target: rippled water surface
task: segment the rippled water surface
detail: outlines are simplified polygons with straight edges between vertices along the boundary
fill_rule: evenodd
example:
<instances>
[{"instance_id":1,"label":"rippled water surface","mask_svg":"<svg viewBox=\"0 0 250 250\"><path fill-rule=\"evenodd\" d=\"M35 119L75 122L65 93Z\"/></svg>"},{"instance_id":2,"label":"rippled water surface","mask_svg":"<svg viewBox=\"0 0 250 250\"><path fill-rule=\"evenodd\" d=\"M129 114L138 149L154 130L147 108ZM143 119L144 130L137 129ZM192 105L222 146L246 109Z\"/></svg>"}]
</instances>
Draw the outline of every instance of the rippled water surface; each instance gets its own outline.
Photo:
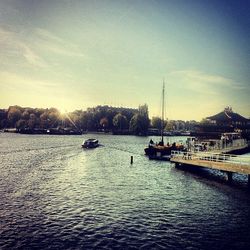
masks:
<instances>
[{"instance_id":1,"label":"rippled water surface","mask_svg":"<svg viewBox=\"0 0 250 250\"><path fill-rule=\"evenodd\" d=\"M156 249L250 249L250 193L246 187L247 176L235 175L234 179L235 185L229 186L223 180L224 176L220 173L204 170L199 172L190 170L177 169L168 162L149 161L143 154L143 150L149 138L126 136L94 135L104 146L91 150L81 150L81 144L84 138L92 136L64 136L24 135L0 133L0 249ZM130 155L134 155L134 165L130 164Z\"/></svg>"}]
</instances>

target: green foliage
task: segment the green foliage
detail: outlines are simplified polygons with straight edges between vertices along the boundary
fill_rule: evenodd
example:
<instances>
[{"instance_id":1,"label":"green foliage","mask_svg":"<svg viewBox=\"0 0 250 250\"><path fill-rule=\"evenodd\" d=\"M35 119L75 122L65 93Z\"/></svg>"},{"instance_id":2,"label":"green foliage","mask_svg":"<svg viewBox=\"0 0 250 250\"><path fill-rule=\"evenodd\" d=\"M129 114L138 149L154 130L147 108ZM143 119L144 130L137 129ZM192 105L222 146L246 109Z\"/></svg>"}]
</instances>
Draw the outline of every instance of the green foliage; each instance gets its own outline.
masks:
<instances>
[{"instance_id":1,"label":"green foliage","mask_svg":"<svg viewBox=\"0 0 250 250\"><path fill-rule=\"evenodd\" d=\"M139 134L140 132L139 121L138 116L140 115L136 114L131 118L129 125L129 129L131 133L132 132L134 134Z\"/></svg>"},{"instance_id":2,"label":"green foliage","mask_svg":"<svg viewBox=\"0 0 250 250\"><path fill-rule=\"evenodd\" d=\"M113 119L113 124L115 128L120 130L125 129L129 128L128 127L128 121L126 116L121 114L122 113L119 113L115 115Z\"/></svg>"},{"instance_id":3,"label":"green foliage","mask_svg":"<svg viewBox=\"0 0 250 250\"><path fill-rule=\"evenodd\" d=\"M108 117L103 117L100 121L101 128L102 126L104 129L108 127L109 123L108 119L106 118Z\"/></svg>"},{"instance_id":4,"label":"green foliage","mask_svg":"<svg viewBox=\"0 0 250 250\"><path fill-rule=\"evenodd\" d=\"M44 109L38 108L32 108L16 106L10 106L7 110L3 109L0 109L0 129L8 128L27 129L33 130L36 129L42 129L46 130L51 128L58 129L69 129L87 131L96 131L105 129L107 131L121 132L130 130L130 133L138 135L146 135L150 124L150 121L148 115L148 107L146 104L140 105L138 109L112 107L108 106L98 106L84 110L76 110L63 115L55 108L48 108ZM180 120L171 120L164 123L165 129L169 131L178 130L194 130L194 126L198 123L194 121L189 121L185 122ZM161 118L157 117L153 117L151 123L152 127L160 129L161 127ZM203 119L202 124L207 123L207 120Z\"/></svg>"},{"instance_id":5,"label":"green foliage","mask_svg":"<svg viewBox=\"0 0 250 250\"><path fill-rule=\"evenodd\" d=\"M16 126L17 129L25 129L26 126L27 128L27 121L23 119L21 119L17 121Z\"/></svg>"},{"instance_id":6,"label":"green foliage","mask_svg":"<svg viewBox=\"0 0 250 250\"><path fill-rule=\"evenodd\" d=\"M153 128L157 128L157 129L161 130L162 127L165 128L167 124L167 121L166 121L163 122L162 120L160 117L152 117L151 124ZM164 123L162 125L162 122Z\"/></svg>"},{"instance_id":7,"label":"green foliage","mask_svg":"<svg viewBox=\"0 0 250 250\"><path fill-rule=\"evenodd\" d=\"M30 115L28 110L26 109L22 114L22 119L27 120L29 119Z\"/></svg>"},{"instance_id":8,"label":"green foliage","mask_svg":"<svg viewBox=\"0 0 250 250\"><path fill-rule=\"evenodd\" d=\"M143 135L147 134L150 121L148 115L148 106L145 104L136 109L124 108L119 108L107 106L97 106L92 108L88 108L86 111L78 110L63 115L55 108L43 109L39 108L25 108L17 106L12 106L7 110L0 110L0 124L1 128L6 128L15 127L21 130L29 130L42 129L46 130L51 128L58 129L70 128L80 130L96 131L101 129L110 130L116 130L126 131L129 127L134 134Z\"/></svg>"},{"instance_id":9,"label":"green foliage","mask_svg":"<svg viewBox=\"0 0 250 250\"><path fill-rule=\"evenodd\" d=\"M139 106L138 113L134 115L131 119L129 126L129 129L133 134L138 135L147 135L148 130L150 122L148 115L148 107L145 103L145 105Z\"/></svg>"},{"instance_id":10,"label":"green foliage","mask_svg":"<svg viewBox=\"0 0 250 250\"><path fill-rule=\"evenodd\" d=\"M31 115L30 113L30 119L28 121L28 125L29 129L33 130L35 128L37 120L36 115L32 113Z\"/></svg>"},{"instance_id":11,"label":"green foliage","mask_svg":"<svg viewBox=\"0 0 250 250\"><path fill-rule=\"evenodd\" d=\"M8 120L11 126L11 127L15 127L16 126L16 122L21 118L21 114L22 114L18 106L12 106L14 107L10 107L8 111Z\"/></svg>"},{"instance_id":12,"label":"green foliage","mask_svg":"<svg viewBox=\"0 0 250 250\"><path fill-rule=\"evenodd\" d=\"M167 122L165 128L167 131L171 131L175 130L175 125L174 121L170 121L172 120L168 121Z\"/></svg>"}]
</instances>

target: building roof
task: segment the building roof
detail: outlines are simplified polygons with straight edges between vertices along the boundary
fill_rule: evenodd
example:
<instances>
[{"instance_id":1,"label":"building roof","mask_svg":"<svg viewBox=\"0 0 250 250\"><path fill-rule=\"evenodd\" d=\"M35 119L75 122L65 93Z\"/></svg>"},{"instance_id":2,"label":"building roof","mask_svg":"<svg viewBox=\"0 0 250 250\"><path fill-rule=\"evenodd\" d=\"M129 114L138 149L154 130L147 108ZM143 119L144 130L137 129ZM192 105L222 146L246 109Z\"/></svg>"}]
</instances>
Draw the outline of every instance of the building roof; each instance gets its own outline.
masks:
<instances>
[{"instance_id":1,"label":"building roof","mask_svg":"<svg viewBox=\"0 0 250 250\"><path fill-rule=\"evenodd\" d=\"M245 122L249 121L248 119L240 115L239 114L232 111L232 108L227 107L225 110L213 116L207 117L206 119L214 120L218 122L226 122L230 121L239 122Z\"/></svg>"}]
</instances>

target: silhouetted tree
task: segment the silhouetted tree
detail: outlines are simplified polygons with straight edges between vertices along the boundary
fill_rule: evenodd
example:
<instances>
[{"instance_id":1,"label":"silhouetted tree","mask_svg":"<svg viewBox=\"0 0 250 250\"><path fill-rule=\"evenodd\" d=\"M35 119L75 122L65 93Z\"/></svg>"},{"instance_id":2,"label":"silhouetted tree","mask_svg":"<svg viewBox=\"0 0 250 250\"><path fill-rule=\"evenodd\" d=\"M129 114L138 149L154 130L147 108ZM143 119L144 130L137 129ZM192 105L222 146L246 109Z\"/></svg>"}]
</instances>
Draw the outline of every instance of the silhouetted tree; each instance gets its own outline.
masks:
<instances>
[{"instance_id":1,"label":"silhouetted tree","mask_svg":"<svg viewBox=\"0 0 250 250\"><path fill-rule=\"evenodd\" d=\"M16 122L21 118L21 114L22 114L20 110L20 107L16 106L13 106L9 108L8 113L8 120L11 127L15 127L16 126Z\"/></svg>"},{"instance_id":2,"label":"silhouetted tree","mask_svg":"<svg viewBox=\"0 0 250 250\"><path fill-rule=\"evenodd\" d=\"M176 128L175 127L174 121L170 120L168 121L167 122L167 123L165 127L166 130L168 131L172 131Z\"/></svg>"},{"instance_id":3,"label":"silhouetted tree","mask_svg":"<svg viewBox=\"0 0 250 250\"><path fill-rule=\"evenodd\" d=\"M159 117L152 117L151 123L152 127L156 128L160 130L161 130L162 126L162 119ZM165 127L166 123L166 121L164 121L163 129Z\"/></svg>"},{"instance_id":4,"label":"silhouetted tree","mask_svg":"<svg viewBox=\"0 0 250 250\"><path fill-rule=\"evenodd\" d=\"M128 127L128 123L127 118L126 116L121 114L122 113L119 113L115 115L113 119L113 126L117 129L121 130L129 128Z\"/></svg>"},{"instance_id":5,"label":"silhouetted tree","mask_svg":"<svg viewBox=\"0 0 250 250\"><path fill-rule=\"evenodd\" d=\"M148 108L147 104L143 104L145 105L140 105L138 111L138 115L136 119L138 124L137 123L137 127L139 128L139 134L141 135L145 135L147 134L150 122L148 114Z\"/></svg>"},{"instance_id":6,"label":"silhouetted tree","mask_svg":"<svg viewBox=\"0 0 250 250\"><path fill-rule=\"evenodd\" d=\"M105 129L113 129L113 119L117 114L121 114L121 125L122 129L128 128L128 125L132 117L136 114L138 114L138 109L124 108L113 107L107 106L97 106L92 108L88 108L86 111L78 110L68 113L65 115L61 115L59 111L55 108L48 108L44 109L40 108L24 108L17 106L10 106L8 110L0 110L0 127L3 128L15 127L16 126L21 129L22 128L28 128L32 129L37 128L41 129L58 128L63 128L68 127L75 128L75 126L80 129L94 131L99 129L105 127ZM144 118L147 113L147 106L143 105L140 112Z\"/></svg>"},{"instance_id":7,"label":"silhouetted tree","mask_svg":"<svg viewBox=\"0 0 250 250\"><path fill-rule=\"evenodd\" d=\"M28 124L27 123L29 122L25 121L27 120L21 119L17 121L16 124L16 128L19 129L25 129L26 128Z\"/></svg>"},{"instance_id":8,"label":"silhouetted tree","mask_svg":"<svg viewBox=\"0 0 250 250\"><path fill-rule=\"evenodd\" d=\"M148 115L148 107L145 103L145 105L139 106L139 110L138 114L136 114L132 117L130 122L129 129L133 134L138 135L145 135L147 134L150 121Z\"/></svg>"},{"instance_id":9,"label":"silhouetted tree","mask_svg":"<svg viewBox=\"0 0 250 250\"><path fill-rule=\"evenodd\" d=\"M100 126L104 129L108 128L109 122L107 117L103 117L100 121Z\"/></svg>"},{"instance_id":10,"label":"silhouetted tree","mask_svg":"<svg viewBox=\"0 0 250 250\"><path fill-rule=\"evenodd\" d=\"M28 109L25 109L24 112L23 112L21 117L23 118L21 119L27 120L25 121L29 120L30 113L29 113Z\"/></svg>"},{"instance_id":11,"label":"silhouetted tree","mask_svg":"<svg viewBox=\"0 0 250 250\"><path fill-rule=\"evenodd\" d=\"M47 111L46 111L40 115L40 128L44 129L48 129L50 124L49 119L49 117Z\"/></svg>"},{"instance_id":12,"label":"silhouetted tree","mask_svg":"<svg viewBox=\"0 0 250 250\"><path fill-rule=\"evenodd\" d=\"M28 125L29 129L33 130L35 128L37 120L36 117L36 115L32 113L31 115L30 113L30 119L28 121Z\"/></svg>"}]
</instances>

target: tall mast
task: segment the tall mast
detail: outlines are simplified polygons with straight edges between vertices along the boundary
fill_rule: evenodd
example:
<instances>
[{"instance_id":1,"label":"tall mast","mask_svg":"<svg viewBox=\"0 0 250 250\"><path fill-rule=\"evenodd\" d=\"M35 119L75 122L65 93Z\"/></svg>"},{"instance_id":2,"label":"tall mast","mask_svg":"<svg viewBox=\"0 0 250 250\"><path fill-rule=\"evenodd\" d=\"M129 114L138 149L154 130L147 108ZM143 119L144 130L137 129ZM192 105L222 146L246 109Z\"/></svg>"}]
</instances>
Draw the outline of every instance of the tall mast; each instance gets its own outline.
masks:
<instances>
[{"instance_id":1,"label":"tall mast","mask_svg":"<svg viewBox=\"0 0 250 250\"><path fill-rule=\"evenodd\" d=\"M165 110L164 112L165 97L165 82L163 79L163 83L162 96L162 110L161 125L161 140L164 145L163 134L164 136L164 114Z\"/></svg>"}]
</instances>

